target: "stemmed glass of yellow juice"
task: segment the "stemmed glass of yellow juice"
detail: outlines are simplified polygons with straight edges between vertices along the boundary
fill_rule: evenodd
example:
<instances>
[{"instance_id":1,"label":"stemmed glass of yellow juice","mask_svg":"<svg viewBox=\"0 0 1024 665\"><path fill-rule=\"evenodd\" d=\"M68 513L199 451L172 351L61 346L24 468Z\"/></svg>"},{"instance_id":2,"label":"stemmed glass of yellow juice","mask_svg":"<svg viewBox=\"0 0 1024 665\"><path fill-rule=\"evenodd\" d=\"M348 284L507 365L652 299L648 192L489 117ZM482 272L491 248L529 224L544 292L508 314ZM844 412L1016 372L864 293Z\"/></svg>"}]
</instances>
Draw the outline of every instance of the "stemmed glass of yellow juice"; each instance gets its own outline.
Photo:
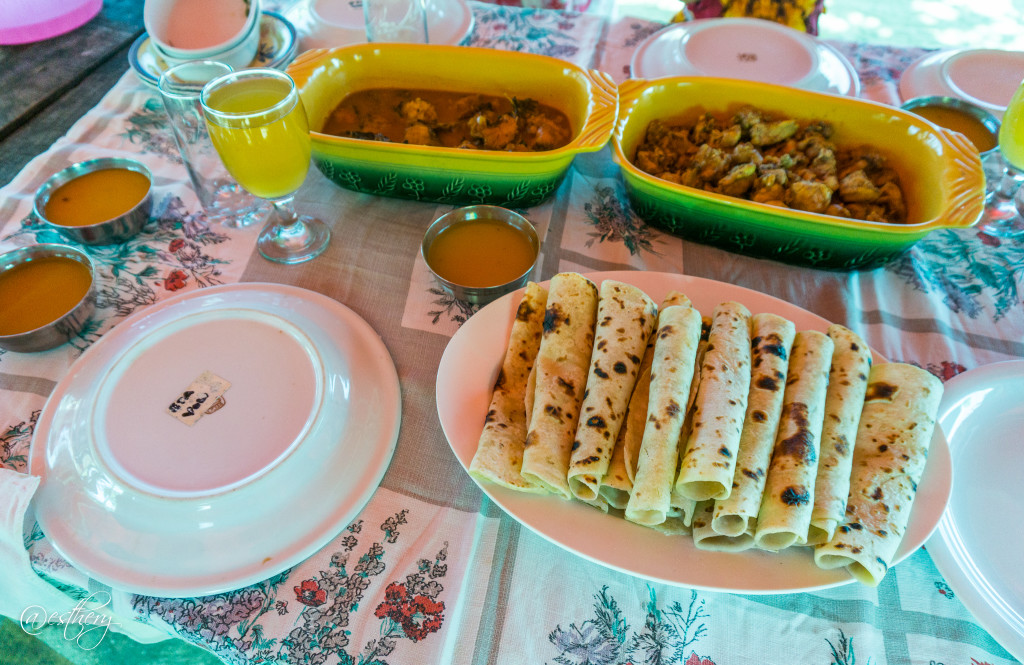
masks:
<instances>
[{"instance_id":1,"label":"stemmed glass of yellow juice","mask_svg":"<svg viewBox=\"0 0 1024 665\"><path fill-rule=\"evenodd\" d=\"M258 239L258 250L268 260L290 264L310 260L321 253L329 243L330 230L321 220L296 214L293 197L306 178L310 163L311 147L307 116L293 80L286 73L272 69L246 69L227 74L209 82L201 93L201 101L211 141L231 175L249 192L273 203L274 211Z\"/></svg>"},{"instance_id":2,"label":"stemmed glass of yellow juice","mask_svg":"<svg viewBox=\"0 0 1024 665\"><path fill-rule=\"evenodd\" d=\"M1021 186L1024 181L1024 83L1014 94L1002 118L999 134L999 153L1003 168L999 178L990 190L984 218L980 227L987 234L1003 238L1016 237L1024 235L1024 190Z\"/></svg>"}]
</instances>

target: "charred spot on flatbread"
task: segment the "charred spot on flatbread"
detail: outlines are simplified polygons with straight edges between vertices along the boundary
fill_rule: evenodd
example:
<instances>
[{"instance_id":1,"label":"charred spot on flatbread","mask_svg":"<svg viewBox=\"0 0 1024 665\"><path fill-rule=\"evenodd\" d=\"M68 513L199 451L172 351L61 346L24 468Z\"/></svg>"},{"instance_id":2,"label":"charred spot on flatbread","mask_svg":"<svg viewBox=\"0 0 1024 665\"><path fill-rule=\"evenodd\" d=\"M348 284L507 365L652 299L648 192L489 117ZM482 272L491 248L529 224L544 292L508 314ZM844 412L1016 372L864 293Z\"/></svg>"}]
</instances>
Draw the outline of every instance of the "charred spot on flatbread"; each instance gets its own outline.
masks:
<instances>
[{"instance_id":1,"label":"charred spot on flatbread","mask_svg":"<svg viewBox=\"0 0 1024 665\"><path fill-rule=\"evenodd\" d=\"M782 503L789 506L807 505L810 501L810 493L807 488L802 486L790 486L784 489L780 496Z\"/></svg>"},{"instance_id":2,"label":"charred spot on flatbread","mask_svg":"<svg viewBox=\"0 0 1024 665\"><path fill-rule=\"evenodd\" d=\"M561 388L570 396L575 398L575 383L562 377L557 377L556 381Z\"/></svg>"},{"instance_id":3,"label":"charred spot on flatbread","mask_svg":"<svg viewBox=\"0 0 1024 665\"><path fill-rule=\"evenodd\" d=\"M536 310L530 301L525 297L520 303L518 309L517 307L516 319L520 321L527 322L536 311Z\"/></svg>"},{"instance_id":4,"label":"charred spot on flatbread","mask_svg":"<svg viewBox=\"0 0 1024 665\"><path fill-rule=\"evenodd\" d=\"M898 390L898 386L881 381L877 381L868 385L865 397L865 402L879 400L892 401Z\"/></svg>"},{"instance_id":5,"label":"charred spot on flatbread","mask_svg":"<svg viewBox=\"0 0 1024 665\"><path fill-rule=\"evenodd\" d=\"M597 362L594 363L593 371L594 375L602 379L606 379L609 378L609 374L601 368Z\"/></svg>"},{"instance_id":6,"label":"charred spot on flatbread","mask_svg":"<svg viewBox=\"0 0 1024 665\"><path fill-rule=\"evenodd\" d=\"M593 428L602 429L607 429L607 424L604 418L598 414L587 419L586 425Z\"/></svg>"},{"instance_id":7,"label":"charred spot on flatbread","mask_svg":"<svg viewBox=\"0 0 1024 665\"><path fill-rule=\"evenodd\" d=\"M809 409L807 404L800 402L794 402L784 407L786 411L783 418L789 418L796 428L796 433L779 441L780 453L802 461L808 464L813 463L816 459L814 448L814 436L810 429L810 424L808 418Z\"/></svg>"},{"instance_id":8,"label":"charred spot on flatbread","mask_svg":"<svg viewBox=\"0 0 1024 665\"><path fill-rule=\"evenodd\" d=\"M543 327L544 333L548 334L569 324L570 320L568 316L563 310L559 303L554 303L547 307L545 313Z\"/></svg>"},{"instance_id":9,"label":"charred spot on flatbread","mask_svg":"<svg viewBox=\"0 0 1024 665\"><path fill-rule=\"evenodd\" d=\"M758 423L764 423L767 419L767 414L762 410L754 410L751 414L751 419Z\"/></svg>"},{"instance_id":10,"label":"charred spot on flatbread","mask_svg":"<svg viewBox=\"0 0 1024 665\"><path fill-rule=\"evenodd\" d=\"M494 386L494 390L499 390L505 385L506 379L504 368L500 368Z\"/></svg>"},{"instance_id":11,"label":"charred spot on flatbread","mask_svg":"<svg viewBox=\"0 0 1024 665\"><path fill-rule=\"evenodd\" d=\"M776 378L768 376L760 376L755 383L756 387L764 390L773 391L773 392L779 390L779 385Z\"/></svg>"},{"instance_id":12,"label":"charred spot on flatbread","mask_svg":"<svg viewBox=\"0 0 1024 665\"><path fill-rule=\"evenodd\" d=\"M628 368L625 363L621 361L617 361L613 366L613 371L619 374L625 374L628 372Z\"/></svg>"}]
</instances>

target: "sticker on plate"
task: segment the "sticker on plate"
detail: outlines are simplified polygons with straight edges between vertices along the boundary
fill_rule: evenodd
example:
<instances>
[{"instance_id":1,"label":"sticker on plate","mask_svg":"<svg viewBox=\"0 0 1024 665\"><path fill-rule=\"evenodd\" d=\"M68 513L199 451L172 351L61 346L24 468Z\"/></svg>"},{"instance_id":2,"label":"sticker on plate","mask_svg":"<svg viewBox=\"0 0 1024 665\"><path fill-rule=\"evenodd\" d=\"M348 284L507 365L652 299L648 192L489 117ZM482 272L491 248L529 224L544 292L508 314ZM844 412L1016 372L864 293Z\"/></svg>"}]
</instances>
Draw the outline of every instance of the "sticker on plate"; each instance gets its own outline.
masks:
<instances>
[{"instance_id":1,"label":"sticker on plate","mask_svg":"<svg viewBox=\"0 0 1024 665\"><path fill-rule=\"evenodd\" d=\"M207 413L212 413L225 405L223 395L231 386L230 382L209 371L204 371L173 401L166 407L166 412L187 425L191 426Z\"/></svg>"}]
</instances>

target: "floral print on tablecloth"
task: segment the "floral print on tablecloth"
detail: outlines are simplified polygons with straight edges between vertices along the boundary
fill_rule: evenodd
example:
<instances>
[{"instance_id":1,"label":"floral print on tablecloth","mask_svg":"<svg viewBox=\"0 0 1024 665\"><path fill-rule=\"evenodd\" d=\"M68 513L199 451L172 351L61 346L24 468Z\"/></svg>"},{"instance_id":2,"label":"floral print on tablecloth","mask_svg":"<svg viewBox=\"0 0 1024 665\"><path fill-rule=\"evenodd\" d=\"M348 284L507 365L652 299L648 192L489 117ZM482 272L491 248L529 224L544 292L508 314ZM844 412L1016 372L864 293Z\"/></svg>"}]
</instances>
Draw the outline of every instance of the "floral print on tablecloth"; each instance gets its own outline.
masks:
<instances>
[{"instance_id":1,"label":"floral print on tablecloth","mask_svg":"<svg viewBox=\"0 0 1024 665\"><path fill-rule=\"evenodd\" d=\"M430 559L418 559L414 569L389 572L383 558L391 545L399 545L400 528L407 523L407 508L387 517L379 526L379 536L360 519L354 522L330 545L329 564L297 584L290 569L260 583L239 590L195 599L170 599L133 595L131 604L139 619L148 622L159 619L185 640L205 646L227 663L293 663L357 665L382 665L405 662L419 651L407 646L397 658L396 650L403 641L411 645L426 641L443 627L446 616L444 579L447 573L448 546L446 542ZM351 644L349 627L357 615L372 615L379 624L379 635L363 644ZM383 594L383 600L376 603L367 601ZM271 636L285 634L283 640Z\"/></svg>"}]
</instances>

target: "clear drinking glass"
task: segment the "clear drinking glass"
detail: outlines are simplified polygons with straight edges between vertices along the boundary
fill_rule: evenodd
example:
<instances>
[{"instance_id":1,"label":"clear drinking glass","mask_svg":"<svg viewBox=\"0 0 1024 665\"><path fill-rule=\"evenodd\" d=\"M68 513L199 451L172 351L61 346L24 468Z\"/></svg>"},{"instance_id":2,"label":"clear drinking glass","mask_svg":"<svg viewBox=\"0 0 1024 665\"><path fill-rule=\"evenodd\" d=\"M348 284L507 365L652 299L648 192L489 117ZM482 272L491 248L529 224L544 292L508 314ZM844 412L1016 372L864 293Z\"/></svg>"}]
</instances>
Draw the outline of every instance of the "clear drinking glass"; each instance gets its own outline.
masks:
<instances>
[{"instance_id":1,"label":"clear drinking glass","mask_svg":"<svg viewBox=\"0 0 1024 665\"><path fill-rule=\"evenodd\" d=\"M195 61L171 67L161 75L158 86L176 143L194 189L208 219L235 228L247 226L265 218L267 206L243 189L228 173L210 140L199 99L203 88L210 80L232 72L232 68L224 63L213 61Z\"/></svg>"},{"instance_id":2,"label":"clear drinking glass","mask_svg":"<svg viewBox=\"0 0 1024 665\"><path fill-rule=\"evenodd\" d=\"M429 43L428 30L424 0L362 0L367 38L367 42L382 42Z\"/></svg>"},{"instance_id":3,"label":"clear drinking glass","mask_svg":"<svg viewBox=\"0 0 1024 665\"><path fill-rule=\"evenodd\" d=\"M200 97L212 142L228 170L243 187L256 196L270 201L275 209L258 239L258 249L267 260L290 264L308 261L323 252L329 242L330 230L321 220L296 214L293 197L304 181L310 165L311 145L307 117L293 80L286 73L272 69L247 69L222 76L207 84Z\"/></svg>"},{"instance_id":4,"label":"clear drinking glass","mask_svg":"<svg viewBox=\"0 0 1024 665\"><path fill-rule=\"evenodd\" d=\"M1017 89L1004 113L1000 126L998 156L1002 162L1001 173L997 176L995 186L990 189L986 208L980 229L988 235L1003 238L1017 237L1024 235L1024 190L1021 186L1024 181L1024 84Z\"/></svg>"}]
</instances>

